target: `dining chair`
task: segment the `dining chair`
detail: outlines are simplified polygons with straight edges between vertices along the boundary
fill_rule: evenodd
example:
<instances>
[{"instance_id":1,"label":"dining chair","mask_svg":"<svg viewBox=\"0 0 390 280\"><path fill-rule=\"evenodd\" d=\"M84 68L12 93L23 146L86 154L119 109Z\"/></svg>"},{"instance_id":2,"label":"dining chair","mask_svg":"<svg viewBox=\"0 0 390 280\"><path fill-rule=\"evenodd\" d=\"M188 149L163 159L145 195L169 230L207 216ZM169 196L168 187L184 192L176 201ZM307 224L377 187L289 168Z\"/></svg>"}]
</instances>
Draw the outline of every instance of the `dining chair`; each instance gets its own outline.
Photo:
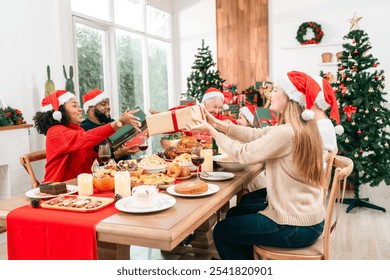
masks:
<instances>
[{"instance_id":1,"label":"dining chair","mask_svg":"<svg viewBox=\"0 0 390 280\"><path fill-rule=\"evenodd\" d=\"M31 163L34 162L41 160L45 160L46 158L46 150L40 150L32 152L31 152L24 155L20 157L20 162L21 164L25 169L29 175L33 186L35 188L39 186L40 184L36 177L33 169Z\"/></svg>"},{"instance_id":2,"label":"dining chair","mask_svg":"<svg viewBox=\"0 0 390 280\"><path fill-rule=\"evenodd\" d=\"M339 216L341 210L340 207L344 197L347 177L350 175L353 169L353 160L343 156L330 154L329 156L334 157L333 164L334 170L332 184L329 192L328 193L326 213L324 228L322 236L311 246L299 248L282 248L258 245L254 245L253 251L255 260L263 259L284 260L330 260L330 241L331 233L334 232ZM334 215L334 209L337 208L337 211Z\"/></svg>"}]
</instances>

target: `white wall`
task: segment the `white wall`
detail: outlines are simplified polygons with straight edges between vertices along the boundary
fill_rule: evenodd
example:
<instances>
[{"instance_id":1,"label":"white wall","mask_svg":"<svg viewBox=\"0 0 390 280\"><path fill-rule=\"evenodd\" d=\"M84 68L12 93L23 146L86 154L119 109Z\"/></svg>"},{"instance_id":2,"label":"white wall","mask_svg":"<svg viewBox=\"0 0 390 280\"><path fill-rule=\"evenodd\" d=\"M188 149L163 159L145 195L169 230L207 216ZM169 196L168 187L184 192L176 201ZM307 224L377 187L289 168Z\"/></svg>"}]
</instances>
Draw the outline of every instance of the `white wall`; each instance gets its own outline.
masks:
<instances>
[{"instance_id":1,"label":"white wall","mask_svg":"<svg viewBox=\"0 0 390 280\"><path fill-rule=\"evenodd\" d=\"M51 65L51 76L57 88L63 88L65 84L62 71L62 64L59 22L59 17L58 0L13 0L11 1L0 1L0 32L1 36L0 51L0 83L1 87L0 94L6 105L22 110L24 116L27 122L31 124L33 115L40 109L40 102L44 95L44 85L47 78L46 71L46 66ZM41 135L37 134L33 127L30 131L30 150L35 150L44 148L45 144L45 138Z\"/></svg>"},{"instance_id":2,"label":"white wall","mask_svg":"<svg viewBox=\"0 0 390 280\"><path fill-rule=\"evenodd\" d=\"M217 63L216 32L216 13L215 0L175 0L175 5L174 9L176 18L176 31L177 47L176 54L178 57L177 68L176 87L179 95L187 91L187 83L186 79L191 73L191 66L193 66L195 60L195 56L198 52L198 48L201 48L202 40L203 38L205 42L205 46L209 46L214 62Z\"/></svg>"},{"instance_id":3,"label":"white wall","mask_svg":"<svg viewBox=\"0 0 390 280\"><path fill-rule=\"evenodd\" d=\"M390 8L390 2L383 0L345 0L341 1L337 0L296 0L292 1L284 0L269 0L270 6L269 10L270 32L270 63L271 67L270 72L271 78L275 78L280 73L292 70L300 70L312 74L318 74L321 69L330 71L336 73L336 66L328 68L318 66L321 61L321 54L328 51L335 53L342 50L342 46L327 46L321 47L322 43L330 43L335 42L342 43L342 39L349 31L351 25L348 20L352 18L355 11L358 16L363 16L359 23L359 27L367 33L370 39L372 46L371 53L379 60L380 64L378 68L385 70L385 74L390 72L390 56L388 52L387 34L387 30L390 26L390 19L388 15ZM319 46L315 48L284 48L287 46L299 45L295 38L298 27L305 21L313 21L321 25L325 34Z\"/></svg>"}]
</instances>

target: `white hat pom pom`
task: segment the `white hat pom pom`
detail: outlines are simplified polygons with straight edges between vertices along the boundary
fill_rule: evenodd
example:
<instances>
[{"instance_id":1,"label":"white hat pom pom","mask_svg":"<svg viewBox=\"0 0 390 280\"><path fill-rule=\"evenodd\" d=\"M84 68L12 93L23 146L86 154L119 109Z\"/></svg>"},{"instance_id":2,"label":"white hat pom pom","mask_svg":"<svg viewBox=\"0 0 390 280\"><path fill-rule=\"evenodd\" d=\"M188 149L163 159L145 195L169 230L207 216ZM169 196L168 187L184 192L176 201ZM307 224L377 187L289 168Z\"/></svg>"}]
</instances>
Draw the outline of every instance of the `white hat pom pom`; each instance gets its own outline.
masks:
<instances>
[{"instance_id":1,"label":"white hat pom pom","mask_svg":"<svg viewBox=\"0 0 390 280\"><path fill-rule=\"evenodd\" d=\"M335 127L335 131L337 135L342 135L344 133L344 129L343 126L339 125L336 125Z\"/></svg>"},{"instance_id":2,"label":"white hat pom pom","mask_svg":"<svg viewBox=\"0 0 390 280\"><path fill-rule=\"evenodd\" d=\"M225 110L225 111L229 109L229 105L227 104L223 104L223 110Z\"/></svg>"},{"instance_id":3,"label":"white hat pom pom","mask_svg":"<svg viewBox=\"0 0 390 280\"><path fill-rule=\"evenodd\" d=\"M314 118L314 111L306 109L302 112L301 116L302 118L302 119L306 121L313 120Z\"/></svg>"},{"instance_id":4,"label":"white hat pom pom","mask_svg":"<svg viewBox=\"0 0 390 280\"><path fill-rule=\"evenodd\" d=\"M62 117L62 113L59 111L54 111L53 115L53 119L59 121L57 122L61 122Z\"/></svg>"}]
</instances>

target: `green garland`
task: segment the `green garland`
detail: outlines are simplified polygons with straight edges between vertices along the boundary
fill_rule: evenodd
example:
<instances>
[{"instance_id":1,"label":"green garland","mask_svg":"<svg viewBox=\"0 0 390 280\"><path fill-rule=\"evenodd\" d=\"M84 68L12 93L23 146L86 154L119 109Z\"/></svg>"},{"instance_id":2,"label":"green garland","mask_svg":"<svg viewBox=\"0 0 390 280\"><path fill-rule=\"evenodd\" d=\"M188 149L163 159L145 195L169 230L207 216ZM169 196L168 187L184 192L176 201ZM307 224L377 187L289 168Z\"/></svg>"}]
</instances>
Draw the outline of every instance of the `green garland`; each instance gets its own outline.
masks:
<instances>
[{"instance_id":1,"label":"green garland","mask_svg":"<svg viewBox=\"0 0 390 280\"><path fill-rule=\"evenodd\" d=\"M321 28L321 25L314 22L305 22L300 25L298 29L296 38L301 45L312 44L319 44L321 41L324 34ZM307 31L308 28L312 29L313 33L314 33L314 37L308 40L305 40L304 37L306 35Z\"/></svg>"},{"instance_id":2,"label":"green garland","mask_svg":"<svg viewBox=\"0 0 390 280\"><path fill-rule=\"evenodd\" d=\"M12 125L21 124L25 123L22 112L18 109L7 106L6 108L2 109L0 107L0 126L7 126Z\"/></svg>"}]
</instances>

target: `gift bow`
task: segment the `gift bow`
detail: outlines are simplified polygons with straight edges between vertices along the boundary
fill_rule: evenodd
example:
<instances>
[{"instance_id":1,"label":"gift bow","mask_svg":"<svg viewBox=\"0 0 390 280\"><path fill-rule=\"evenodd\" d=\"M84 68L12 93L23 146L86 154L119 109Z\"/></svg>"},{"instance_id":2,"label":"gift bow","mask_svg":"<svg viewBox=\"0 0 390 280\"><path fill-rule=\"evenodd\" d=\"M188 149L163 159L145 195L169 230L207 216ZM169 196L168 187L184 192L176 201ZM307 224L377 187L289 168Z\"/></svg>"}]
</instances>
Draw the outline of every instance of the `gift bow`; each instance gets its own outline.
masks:
<instances>
[{"instance_id":1,"label":"gift bow","mask_svg":"<svg viewBox=\"0 0 390 280\"><path fill-rule=\"evenodd\" d=\"M272 119L261 118L259 121L260 125L262 123L268 124L272 126L276 124L277 124L277 117L274 112L275 111L270 110L270 113L272 117Z\"/></svg>"},{"instance_id":2,"label":"gift bow","mask_svg":"<svg viewBox=\"0 0 390 280\"><path fill-rule=\"evenodd\" d=\"M348 118L347 116L347 121L350 122L351 122L351 117L353 113L356 113L357 109L357 107L350 105L349 106L345 106L343 109L344 113L347 114Z\"/></svg>"}]
</instances>

